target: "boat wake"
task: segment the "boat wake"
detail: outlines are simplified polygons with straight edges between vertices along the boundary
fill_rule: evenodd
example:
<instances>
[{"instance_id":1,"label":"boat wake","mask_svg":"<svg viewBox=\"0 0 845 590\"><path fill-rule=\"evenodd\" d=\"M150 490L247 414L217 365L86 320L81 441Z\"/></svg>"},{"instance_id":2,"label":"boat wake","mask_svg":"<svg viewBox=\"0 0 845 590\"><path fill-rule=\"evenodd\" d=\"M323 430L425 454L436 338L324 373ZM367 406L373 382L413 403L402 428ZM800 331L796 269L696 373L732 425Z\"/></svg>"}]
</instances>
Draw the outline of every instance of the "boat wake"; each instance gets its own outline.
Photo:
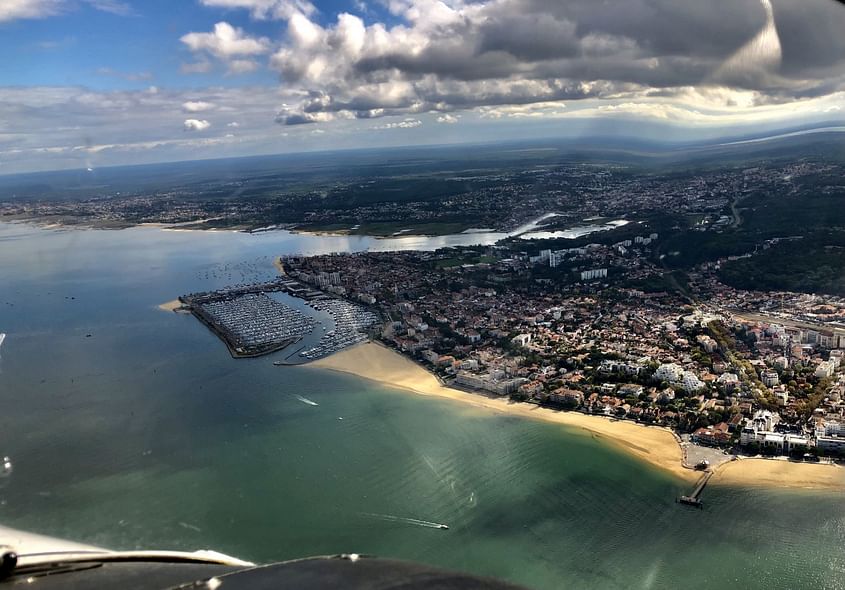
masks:
<instances>
[{"instance_id":1,"label":"boat wake","mask_svg":"<svg viewBox=\"0 0 845 590\"><path fill-rule=\"evenodd\" d=\"M183 528L197 532L202 532L202 529L194 525L188 523L182 522L177 523Z\"/></svg>"},{"instance_id":2,"label":"boat wake","mask_svg":"<svg viewBox=\"0 0 845 590\"><path fill-rule=\"evenodd\" d=\"M314 401L299 395L294 395L294 396L297 400L309 405L313 406L317 406L320 405L316 402L314 402Z\"/></svg>"},{"instance_id":3,"label":"boat wake","mask_svg":"<svg viewBox=\"0 0 845 590\"><path fill-rule=\"evenodd\" d=\"M407 524L429 528L448 529L448 525L434 522L411 518L392 515L375 513L360 513L363 515L388 522L392 522L402 524Z\"/></svg>"}]
</instances>

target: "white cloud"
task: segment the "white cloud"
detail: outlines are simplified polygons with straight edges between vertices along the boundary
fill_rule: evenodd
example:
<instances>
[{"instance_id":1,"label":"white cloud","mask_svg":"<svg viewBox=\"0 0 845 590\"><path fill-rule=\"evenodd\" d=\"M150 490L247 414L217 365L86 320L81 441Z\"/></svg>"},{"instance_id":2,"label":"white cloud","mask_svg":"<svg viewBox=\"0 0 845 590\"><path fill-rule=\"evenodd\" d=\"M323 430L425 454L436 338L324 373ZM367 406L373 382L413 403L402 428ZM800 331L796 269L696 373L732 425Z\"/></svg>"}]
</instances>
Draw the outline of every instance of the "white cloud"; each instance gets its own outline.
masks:
<instances>
[{"instance_id":1,"label":"white cloud","mask_svg":"<svg viewBox=\"0 0 845 590\"><path fill-rule=\"evenodd\" d=\"M398 129L407 129L416 128L422 126L422 121L417 119L409 118L402 120L403 121L387 123L383 125L373 127L373 129L381 130Z\"/></svg>"},{"instance_id":2,"label":"white cloud","mask_svg":"<svg viewBox=\"0 0 845 590\"><path fill-rule=\"evenodd\" d=\"M182 110L187 113L193 113L207 111L212 110L217 106L213 103L199 100L200 101L187 101L182 104Z\"/></svg>"},{"instance_id":3,"label":"white cloud","mask_svg":"<svg viewBox=\"0 0 845 590\"><path fill-rule=\"evenodd\" d=\"M200 0L204 6L231 9L248 9L253 18L262 20L267 19L287 19L297 12L310 15L316 12L315 6L309 0Z\"/></svg>"},{"instance_id":4,"label":"white cloud","mask_svg":"<svg viewBox=\"0 0 845 590\"><path fill-rule=\"evenodd\" d=\"M183 35L180 39L191 51L201 56L210 55L220 60L227 65L228 71L234 74L252 71L258 66L254 60L248 58L267 53L270 48L270 41L264 37L258 38L247 36L242 29L234 27L226 22L217 22L212 32L205 33L193 32ZM206 60L203 58L195 64L183 64L182 69L185 73L206 72Z\"/></svg>"},{"instance_id":5,"label":"white cloud","mask_svg":"<svg viewBox=\"0 0 845 590\"><path fill-rule=\"evenodd\" d=\"M229 123L226 126L230 128L236 128L240 126L238 122L237 121L233 121Z\"/></svg>"},{"instance_id":6,"label":"white cloud","mask_svg":"<svg viewBox=\"0 0 845 590\"><path fill-rule=\"evenodd\" d=\"M206 120L190 119L186 119L183 124L183 129L186 131L203 131L209 129L212 125Z\"/></svg>"},{"instance_id":7,"label":"white cloud","mask_svg":"<svg viewBox=\"0 0 845 590\"><path fill-rule=\"evenodd\" d=\"M74 4L65 0L0 0L0 22L22 19L39 19L57 15L66 10L74 9ZM83 0L84 3L97 10L123 16L129 16L134 14L132 7L126 2L119 0Z\"/></svg>"},{"instance_id":8,"label":"white cloud","mask_svg":"<svg viewBox=\"0 0 845 590\"><path fill-rule=\"evenodd\" d=\"M448 113L437 117L436 121L439 123L448 124L454 124L458 122L460 116L454 116Z\"/></svg>"},{"instance_id":9,"label":"white cloud","mask_svg":"<svg viewBox=\"0 0 845 590\"><path fill-rule=\"evenodd\" d=\"M131 6L126 2L119 0L85 0L90 6L98 10L121 16L130 16L135 14L135 13Z\"/></svg>"},{"instance_id":10,"label":"white cloud","mask_svg":"<svg viewBox=\"0 0 845 590\"><path fill-rule=\"evenodd\" d=\"M17 19L32 19L43 18L57 14L61 8L61 0L2 0L0 3L0 22L16 20Z\"/></svg>"},{"instance_id":11,"label":"white cloud","mask_svg":"<svg viewBox=\"0 0 845 590\"><path fill-rule=\"evenodd\" d=\"M325 112L306 112L300 109L292 109L287 106L283 106L276 114L275 121L283 125L290 126L302 125L330 121L334 119L334 114Z\"/></svg>"},{"instance_id":12,"label":"white cloud","mask_svg":"<svg viewBox=\"0 0 845 590\"><path fill-rule=\"evenodd\" d=\"M328 103L323 96L304 97L300 90L274 87L216 87L177 89L96 91L78 87L0 87L0 121L4 121L0 139L0 157L4 172L13 172L115 165L335 148L378 147L406 144L411 133L419 143L443 143L444 137L438 124L408 128L423 117L401 115L380 122L393 124L388 131L372 131L373 121L347 119L362 112L308 113L297 111L299 101L312 100L318 105ZM598 119L612 120L611 125L621 133L637 133L658 123L661 134L670 129L683 129L684 138L695 139L753 132L760 128L781 129L797 121L826 124L841 113L823 111L845 103L845 92L783 104L765 104L763 95L739 93L733 90L677 88L668 96L648 96L640 91L611 99L568 102L564 110L559 102L535 109L544 114L533 128L546 129L557 137L579 136L593 128ZM527 105L500 105L502 117L498 123L465 112L460 121L472 121L465 134L451 140L525 137L526 120L518 114L531 112ZM201 100L216 105L215 113L224 113L218 122L210 117L182 115L183 103ZM289 126L282 131L268 123L268 113L279 112L280 117L297 115L314 124ZM204 131L182 132L187 117L211 123ZM373 116L389 116L388 112L375 112ZM227 133L237 133L237 138L225 138ZM239 127L227 127L236 121Z\"/></svg>"}]
</instances>

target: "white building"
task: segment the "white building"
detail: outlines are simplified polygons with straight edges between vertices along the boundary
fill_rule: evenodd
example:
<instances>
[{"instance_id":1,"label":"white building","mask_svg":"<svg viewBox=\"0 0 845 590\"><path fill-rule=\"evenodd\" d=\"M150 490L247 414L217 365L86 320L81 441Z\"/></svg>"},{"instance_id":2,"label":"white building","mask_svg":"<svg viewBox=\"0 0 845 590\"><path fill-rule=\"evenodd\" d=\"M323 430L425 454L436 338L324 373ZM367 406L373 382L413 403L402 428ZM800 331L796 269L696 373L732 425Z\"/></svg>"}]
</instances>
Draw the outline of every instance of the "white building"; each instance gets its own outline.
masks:
<instances>
[{"instance_id":1,"label":"white building","mask_svg":"<svg viewBox=\"0 0 845 590\"><path fill-rule=\"evenodd\" d=\"M506 395L515 392L522 385L529 381L524 378L520 378L508 379L504 378L502 372L496 372L489 374L474 374L460 371L454 381L458 384L473 388L492 392L498 395Z\"/></svg>"},{"instance_id":2,"label":"white building","mask_svg":"<svg viewBox=\"0 0 845 590\"><path fill-rule=\"evenodd\" d=\"M516 345L524 347L530 345L532 338L531 334L520 334L512 338L511 342Z\"/></svg>"},{"instance_id":3,"label":"white building","mask_svg":"<svg viewBox=\"0 0 845 590\"><path fill-rule=\"evenodd\" d=\"M461 362L460 368L464 370L478 370L479 364L476 359L466 359Z\"/></svg>"},{"instance_id":4,"label":"white building","mask_svg":"<svg viewBox=\"0 0 845 590\"><path fill-rule=\"evenodd\" d=\"M659 366L654 374L654 378L659 381L665 381L675 385L681 386L686 392L694 392L699 390L704 387L704 383L693 373L685 370L675 363L668 363Z\"/></svg>"},{"instance_id":5,"label":"white building","mask_svg":"<svg viewBox=\"0 0 845 590\"><path fill-rule=\"evenodd\" d=\"M643 363L632 363L616 360L604 359L599 368L601 372L610 374L619 373L632 376L634 375L638 375L645 371L646 367Z\"/></svg>"},{"instance_id":6,"label":"white building","mask_svg":"<svg viewBox=\"0 0 845 590\"><path fill-rule=\"evenodd\" d=\"M707 353L713 353L718 347L716 341L708 335L701 334L696 337L697 341Z\"/></svg>"},{"instance_id":7,"label":"white building","mask_svg":"<svg viewBox=\"0 0 845 590\"><path fill-rule=\"evenodd\" d=\"M785 385L781 384L773 387L773 393L778 402L779 406L784 406L788 403L789 397L788 391Z\"/></svg>"},{"instance_id":8,"label":"white building","mask_svg":"<svg viewBox=\"0 0 845 590\"><path fill-rule=\"evenodd\" d=\"M774 359L773 364L778 368L782 370L789 368L789 360L786 356L781 356Z\"/></svg>"},{"instance_id":9,"label":"white building","mask_svg":"<svg viewBox=\"0 0 845 590\"><path fill-rule=\"evenodd\" d=\"M659 366L654 374L654 378L659 381L666 381L672 383L679 382L683 377L684 370L678 365L674 363L667 363Z\"/></svg>"},{"instance_id":10,"label":"white building","mask_svg":"<svg viewBox=\"0 0 845 590\"><path fill-rule=\"evenodd\" d=\"M765 386L771 388L778 384L779 380L778 373L772 370L763 370L760 376L761 380Z\"/></svg>"},{"instance_id":11,"label":"white building","mask_svg":"<svg viewBox=\"0 0 845 590\"><path fill-rule=\"evenodd\" d=\"M820 362L817 367L815 373L815 377L820 379L827 378L831 377L835 370L835 365L831 360Z\"/></svg>"},{"instance_id":12,"label":"white building","mask_svg":"<svg viewBox=\"0 0 845 590\"><path fill-rule=\"evenodd\" d=\"M704 388L704 384L693 372L685 371L681 383L681 385L685 391L690 392L694 392Z\"/></svg>"},{"instance_id":13,"label":"white building","mask_svg":"<svg viewBox=\"0 0 845 590\"><path fill-rule=\"evenodd\" d=\"M580 276L582 281L588 280L592 280L600 278L606 278L608 273L607 268L603 268L599 269L595 269L580 272Z\"/></svg>"},{"instance_id":14,"label":"white building","mask_svg":"<svg viewBox=\"0 0 845 590\"><path fill-rule=\"evenodd\" d=\"M759 410L749 422L742 429L739 442L743 445L755 443L767 448L773 449L779 453L790 452L793 448L804 447L809 447L813 441L801 435L777 433L773 431L774 426L780 421L779 415L766 410Z\"/></svg>"}]
</instances>

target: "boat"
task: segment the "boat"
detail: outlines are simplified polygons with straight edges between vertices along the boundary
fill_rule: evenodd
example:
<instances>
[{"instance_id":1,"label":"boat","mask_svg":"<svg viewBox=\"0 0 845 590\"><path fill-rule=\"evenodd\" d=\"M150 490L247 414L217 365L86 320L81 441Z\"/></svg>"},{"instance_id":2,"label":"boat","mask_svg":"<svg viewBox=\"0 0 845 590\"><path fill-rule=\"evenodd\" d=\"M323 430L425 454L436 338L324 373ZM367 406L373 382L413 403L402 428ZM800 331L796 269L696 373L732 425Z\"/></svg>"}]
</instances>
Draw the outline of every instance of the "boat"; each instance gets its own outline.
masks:
<instances>
[{"instance_id":1,"label":"boat","mask_svg":"<svg viewBox=\"0 0 845 590\"><path fill-rule=\"evenodd\" d=\"M284 364L284 362L280 360L276 361L274 361L273 364L275 366L283 366Z\"/></svg>"},{"instance_id":2,"label":"boat","mask_svg":"<svg viewBox=\"0 0 845 590\"><path fill-rule=\"evenodd\" d=\"M1 347L6 337L6 334L4 333L0 333L0 345Z\"/></svg>"},{"instance_id":3,"label":"boat","mask_svg":"<svg viewBox=\"0 0 845 590\"><path fill-rule=\"evenodd\" d=\"M447 530L449 529L449 526L445 524L440 524L439 527L440 529Z\"/></svg>"}]
</instances>

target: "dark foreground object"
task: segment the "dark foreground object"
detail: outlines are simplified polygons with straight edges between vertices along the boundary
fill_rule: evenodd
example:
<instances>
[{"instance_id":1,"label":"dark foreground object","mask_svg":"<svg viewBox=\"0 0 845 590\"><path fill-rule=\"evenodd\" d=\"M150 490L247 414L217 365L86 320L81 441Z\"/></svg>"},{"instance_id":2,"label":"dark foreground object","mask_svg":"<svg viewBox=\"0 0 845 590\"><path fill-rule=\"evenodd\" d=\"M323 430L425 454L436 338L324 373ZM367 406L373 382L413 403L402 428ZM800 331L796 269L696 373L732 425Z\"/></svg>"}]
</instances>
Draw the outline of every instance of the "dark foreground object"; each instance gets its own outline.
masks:
<instances>
[{"instance_id":1,"label":"dark foreground object","mask_svg":"<svg viewBox=\"0 0 845 590\"><path fill-rule=\"evenodd\" d=\"M391 589L414 590L519 590L519 587L490 579L436 569L415 563L375 558L343 555L311 558L263 566L238 567L186 561L109 559L104 557L75 559L63 562L58 554L55 561L45 564L17 567L0 581L0 589L15 588L87 590L92 589L147 590L156 589L187 589L266 590L282 588L311 589L386 590Z\"/></svg>"}]
</instances>

